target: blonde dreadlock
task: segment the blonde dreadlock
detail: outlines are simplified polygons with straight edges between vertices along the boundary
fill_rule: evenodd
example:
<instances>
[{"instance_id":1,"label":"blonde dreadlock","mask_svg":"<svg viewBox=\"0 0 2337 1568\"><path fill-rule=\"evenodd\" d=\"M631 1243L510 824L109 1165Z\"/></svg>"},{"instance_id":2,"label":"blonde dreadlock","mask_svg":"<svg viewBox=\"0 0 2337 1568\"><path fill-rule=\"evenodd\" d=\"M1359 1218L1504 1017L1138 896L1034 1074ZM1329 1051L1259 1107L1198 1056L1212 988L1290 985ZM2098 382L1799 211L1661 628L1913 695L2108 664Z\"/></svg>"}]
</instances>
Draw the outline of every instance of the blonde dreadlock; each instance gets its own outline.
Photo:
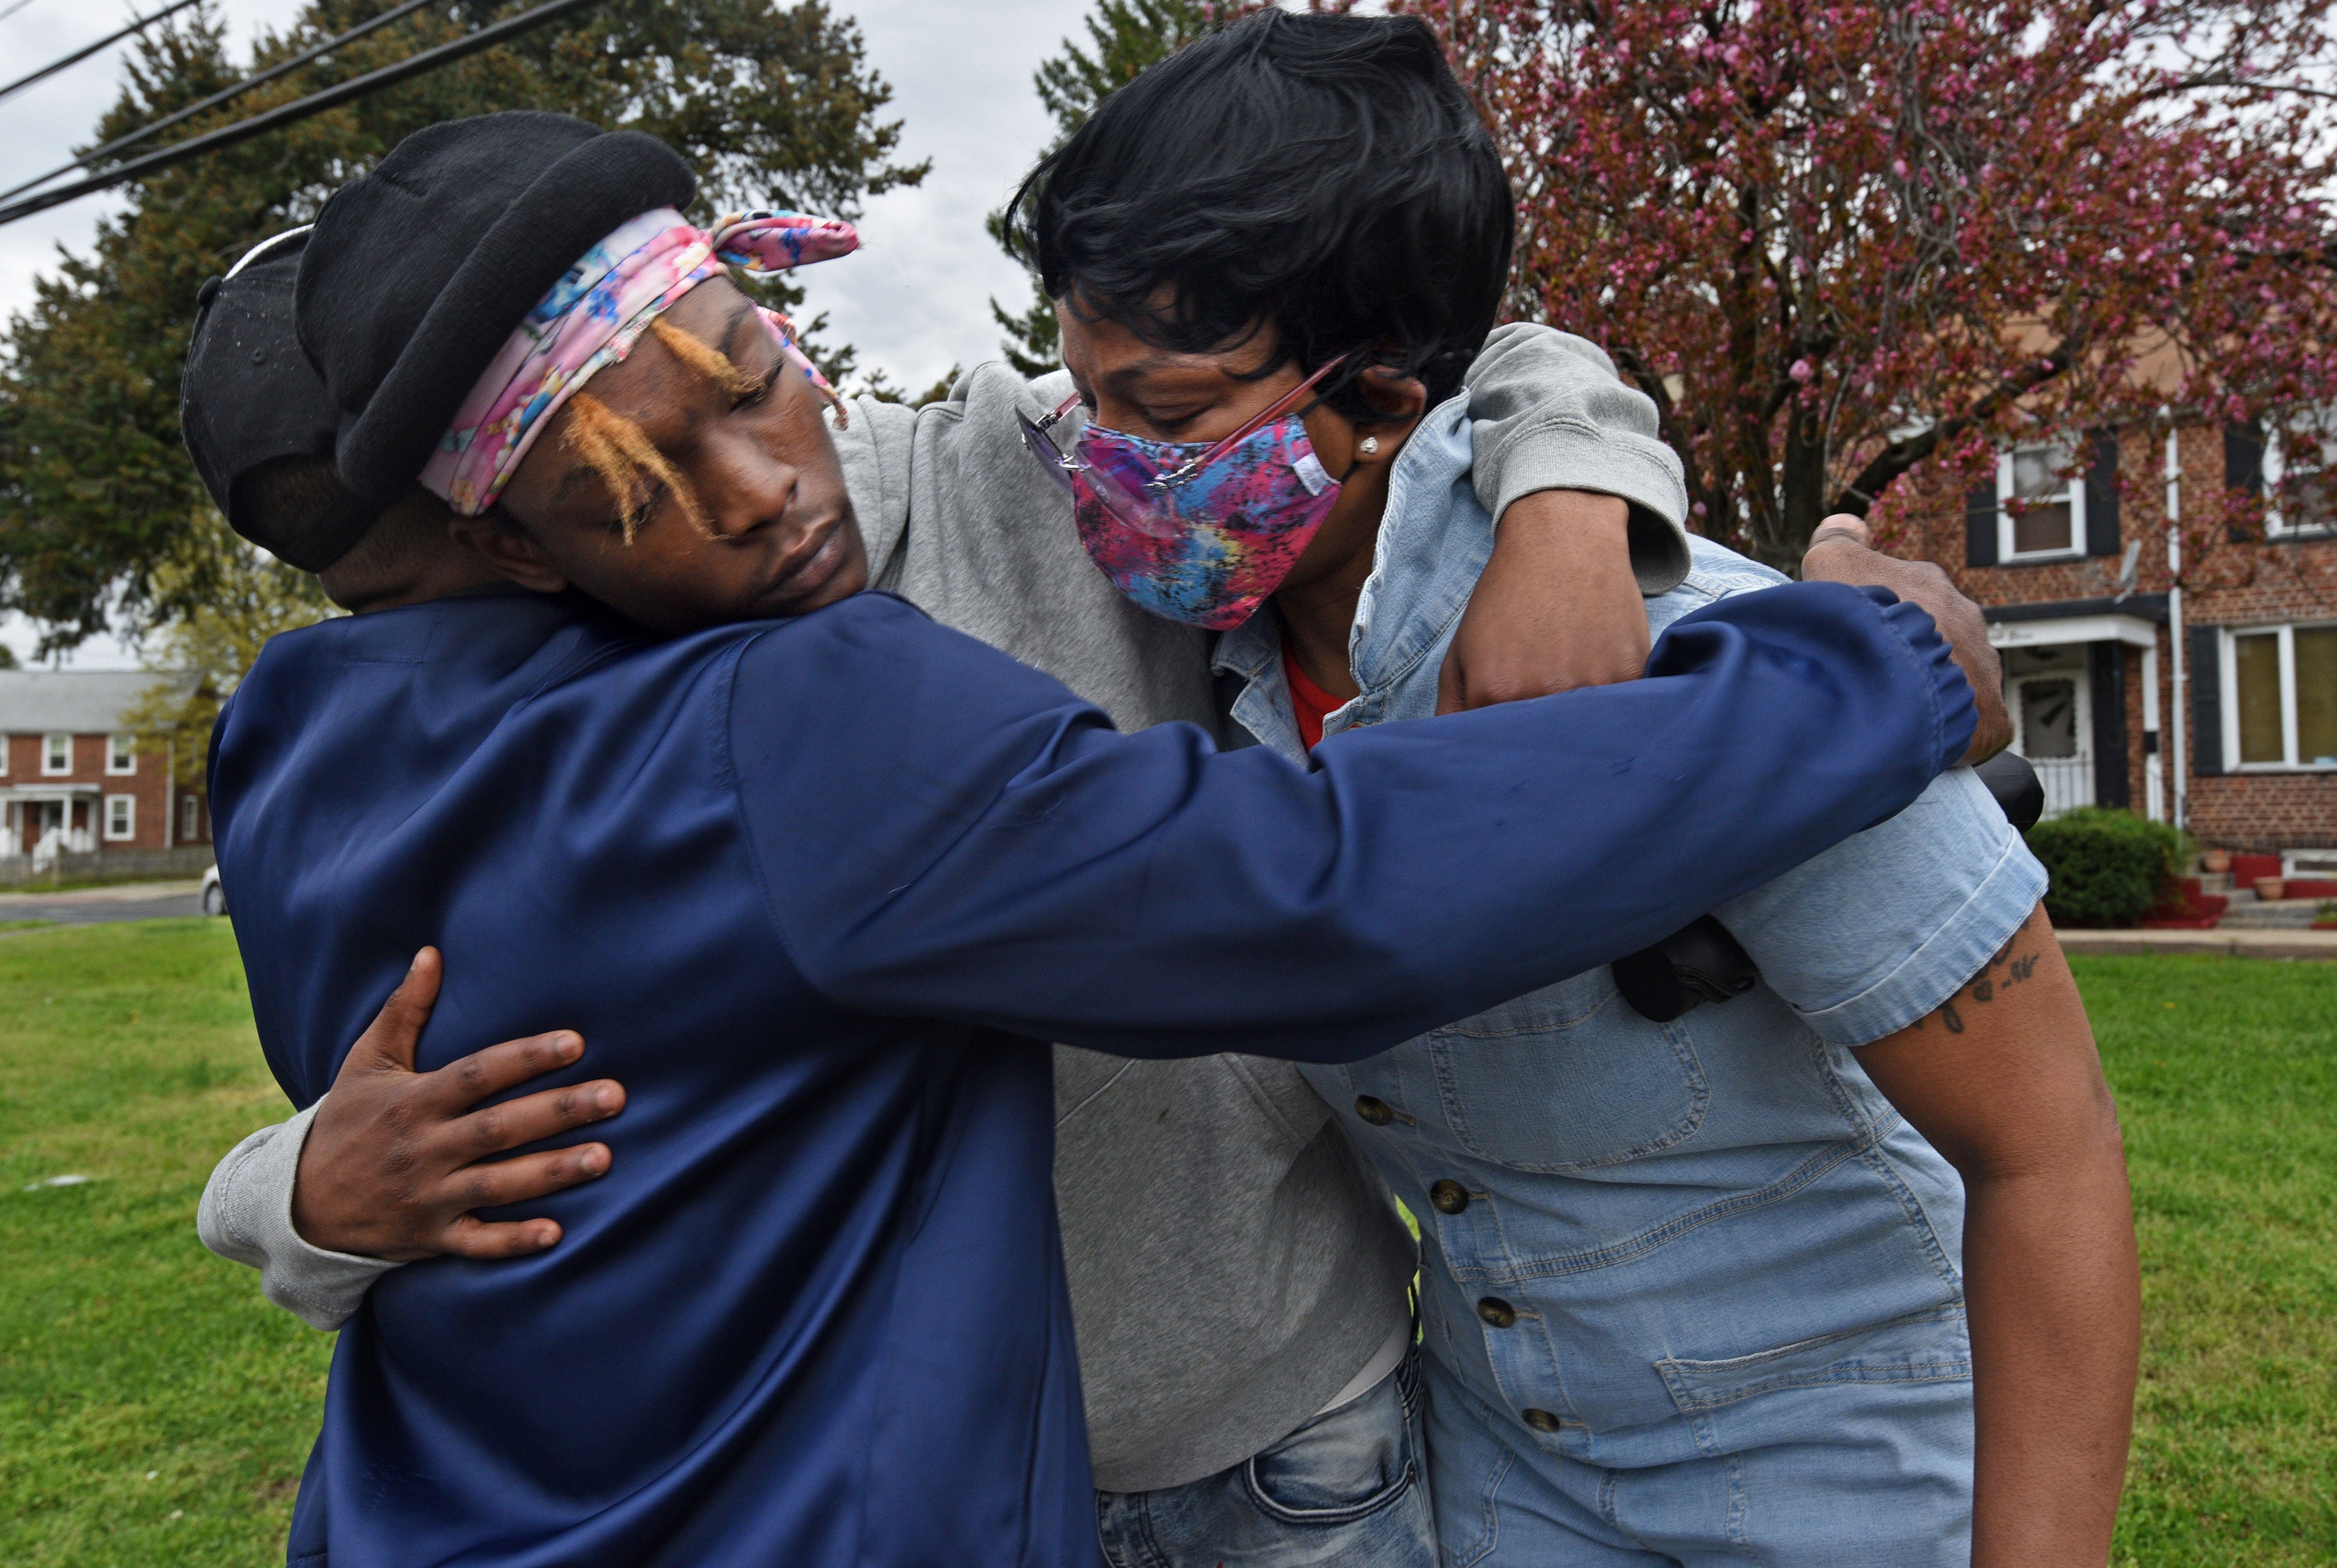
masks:
<instances>
[{"instance_id":1,"label":"blonde dreadlock","mask_svg":"<svg viewBox=\"0 0 2337 1568\"><path fill-rule=\"evenodd\" d=\"M761 390L768 382L738 368L719 350L675 326L661 317L652 321L650 330L686 365L700 372L735 395L749 395ZM849 410L839 394L823 380L813 379L814 388L835 415L839 428L849 427ZM784 372L785 365L775 365L769 375L775 376Z\"/></svg>"},{"instance_id":2,"label":"blonde dreadlock","mask_svg":"<svg viewBox=\"0 0 2337 1568\"><path fill-rule=\"evenodd\" d=\"M733 395L746 396L759 391L766 384L765 380L739 368L720 351L679 327L660 315L650 322L649 331L686 365L718 384Z\"/></svg>"},{"instance_id":3,"label":"blonde dreadlock","mask_svg":"<svg viewBox=\"0 0 2337 1568\"><path fill-rule=\"evenodd\" d=\"M704 538L718 538L687 482L635 422L613 411L589 393L580 392L569 400L569 420L562 443L578 454L601 480L622 511L621 525L624 543L632 543L649 510L633 500L644 476L666 486L694 529Z\"/></svg>"}]
</instances>

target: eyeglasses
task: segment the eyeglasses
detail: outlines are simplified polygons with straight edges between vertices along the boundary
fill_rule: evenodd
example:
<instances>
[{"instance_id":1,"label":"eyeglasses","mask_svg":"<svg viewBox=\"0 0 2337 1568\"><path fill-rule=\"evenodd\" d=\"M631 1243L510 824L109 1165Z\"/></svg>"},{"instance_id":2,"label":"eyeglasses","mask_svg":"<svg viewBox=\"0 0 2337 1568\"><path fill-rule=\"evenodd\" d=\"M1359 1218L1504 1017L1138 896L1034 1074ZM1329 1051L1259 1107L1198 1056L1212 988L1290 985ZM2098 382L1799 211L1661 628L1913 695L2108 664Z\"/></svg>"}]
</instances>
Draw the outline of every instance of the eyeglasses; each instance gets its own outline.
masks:
<instances>
[{"instance_id":1,"label":"eyeglasses","mask_svg":"<svg viewBox=\"0 0 2337 1568\"><path fill-rule=\"evenodd\" d=\"M1243 424L1236 431L1169 470L1157 473L1141 472L1111 446L1090 445L1085 430L1066 454L1050 433L1080 401L1076 393L1035 424L1018 411L1017 421L1023 444L1068 493L1073 489L1074 476L1084 475L1106 508L1129 525L1162 538L1177 531L1177 514L1169 492L1233 450L1258 430L1286 415L1353 356L1344 354L1326 362L1296 387Z\"/></svg>"}]
</instances>

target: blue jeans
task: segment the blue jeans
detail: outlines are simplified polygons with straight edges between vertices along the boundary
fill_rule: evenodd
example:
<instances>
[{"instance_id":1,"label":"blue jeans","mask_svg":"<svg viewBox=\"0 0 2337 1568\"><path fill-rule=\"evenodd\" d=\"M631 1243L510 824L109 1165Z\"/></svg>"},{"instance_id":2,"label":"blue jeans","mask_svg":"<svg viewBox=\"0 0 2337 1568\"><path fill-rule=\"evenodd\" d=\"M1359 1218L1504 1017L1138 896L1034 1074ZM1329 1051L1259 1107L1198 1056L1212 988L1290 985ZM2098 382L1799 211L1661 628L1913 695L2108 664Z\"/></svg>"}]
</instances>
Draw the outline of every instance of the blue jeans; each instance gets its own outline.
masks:
<instances>
[{"instance_id":1,"label":"blue jeans","mask_svg":"<svg viewBox=\"0 0 2337 1568\"><path fill-rule=\"evenodd\" d=\"M1118 1568L1438 1568L1435 1533L1424 1474L1423 1398L1417 1349L1389 1376L1364 1395L1317 1417L1241 1465L1184 1485L1148 1493L1097 1493L1099 1532L1107 1562Z\"/></svg>"}]
</instances>

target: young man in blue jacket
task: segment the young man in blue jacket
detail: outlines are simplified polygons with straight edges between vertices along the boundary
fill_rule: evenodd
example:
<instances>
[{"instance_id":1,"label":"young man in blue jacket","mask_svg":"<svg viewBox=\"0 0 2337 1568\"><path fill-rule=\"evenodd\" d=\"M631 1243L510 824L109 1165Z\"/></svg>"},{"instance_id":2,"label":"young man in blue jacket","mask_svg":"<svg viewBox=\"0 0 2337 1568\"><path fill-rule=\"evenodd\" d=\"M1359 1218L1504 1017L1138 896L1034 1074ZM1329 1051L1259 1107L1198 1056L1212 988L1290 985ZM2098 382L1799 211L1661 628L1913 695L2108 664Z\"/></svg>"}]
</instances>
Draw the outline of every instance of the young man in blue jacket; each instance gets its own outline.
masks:
<instances>
[{"instance_id":1,"label":"young man in blue jacket","mask_svg":"<svg viewBox=\"0 0 2337 1568\"><path fill-rule=\"evenodd\" d=\"M483 521L472 542L529 595L463 592L327 624L271 644L220 724L213 789L263 1044L295 1101L313 1100L414 946L439 939L464 955L437 1005L440 1040L577 1027L632 1096L609 1177L553 1201L563 1245L500 1269L451 1261L386 1278L345 1335L294 1534L295 1559L368 1562L1092 1562L1093 1516L1048 1187L1048 1037L1138 1056L1231 1048L1341 1059L1633 945L1912 798L1970 735L1970 693L1921 611L1814 584L1674 630L1641 683L1449 720L1435 748L1359 735L1304 772L1262 750L1225 755L1178 726L1120 737L1061 687L859 588L862 550L811 386L710 260L731 248L800 245L800 225L676 235L688 173L657 144L535 115L425 131L328 206L302 267L336 312L309 345L347 415L339 470L361 498L386 502L421 474ZM1680 892L1657 901L1599 892L1595 871L1621 846ZM1727 831L1657 832L1765 786L1793 796ZM1798 783L1806 757L1831 748L1839 765Z\"/></svg>"}]
</instances>

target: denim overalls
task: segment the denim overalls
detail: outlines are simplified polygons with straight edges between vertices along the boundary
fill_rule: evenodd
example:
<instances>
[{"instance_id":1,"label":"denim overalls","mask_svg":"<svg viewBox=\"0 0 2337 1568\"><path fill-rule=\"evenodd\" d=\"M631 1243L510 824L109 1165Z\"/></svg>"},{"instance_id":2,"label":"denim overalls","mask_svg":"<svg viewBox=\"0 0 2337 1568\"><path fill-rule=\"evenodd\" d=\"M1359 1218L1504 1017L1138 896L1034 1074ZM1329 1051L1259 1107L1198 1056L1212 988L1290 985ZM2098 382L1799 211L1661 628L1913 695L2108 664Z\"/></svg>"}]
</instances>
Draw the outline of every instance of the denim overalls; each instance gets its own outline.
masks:
<instances>
[{"instance_id":1,"label":"denim overalls","mask_svg":"<svg viewBox=\"0 0 2337 1568\"><path fill-rule=\"evenodd\" d=\"M1904 812L1717 911L1763 971L1753 992L1659 1026L1632 1012L1604 969L1584 974L1348 1066L1303 1069L1423 1226L1422 1286L1432 1485L1445 1565L1774 1562L1792 1567L1968 1563L1971 1466L1970 1359L1959 1270L1963 1195L1958 1176L1871 1085L1848 1049L1910 1025L1951 996L2019 926L2043 891L2045 876L1979 782L1960 769ZM1325 737L1356 726L1433 714L1444 652L1491 547L1491 521L1472 492L1465 393L1423 419L1393 469L1388 509L1351 638L1351 666L1364 693L1330 716ZM1260 743L1299 753L1271 609L1221 638L1215 657L1233 717ZM1647 604L1655 631L1712 599L1785 579L1701 539L1687 581Z\"/></svg>"}]
</instances>

